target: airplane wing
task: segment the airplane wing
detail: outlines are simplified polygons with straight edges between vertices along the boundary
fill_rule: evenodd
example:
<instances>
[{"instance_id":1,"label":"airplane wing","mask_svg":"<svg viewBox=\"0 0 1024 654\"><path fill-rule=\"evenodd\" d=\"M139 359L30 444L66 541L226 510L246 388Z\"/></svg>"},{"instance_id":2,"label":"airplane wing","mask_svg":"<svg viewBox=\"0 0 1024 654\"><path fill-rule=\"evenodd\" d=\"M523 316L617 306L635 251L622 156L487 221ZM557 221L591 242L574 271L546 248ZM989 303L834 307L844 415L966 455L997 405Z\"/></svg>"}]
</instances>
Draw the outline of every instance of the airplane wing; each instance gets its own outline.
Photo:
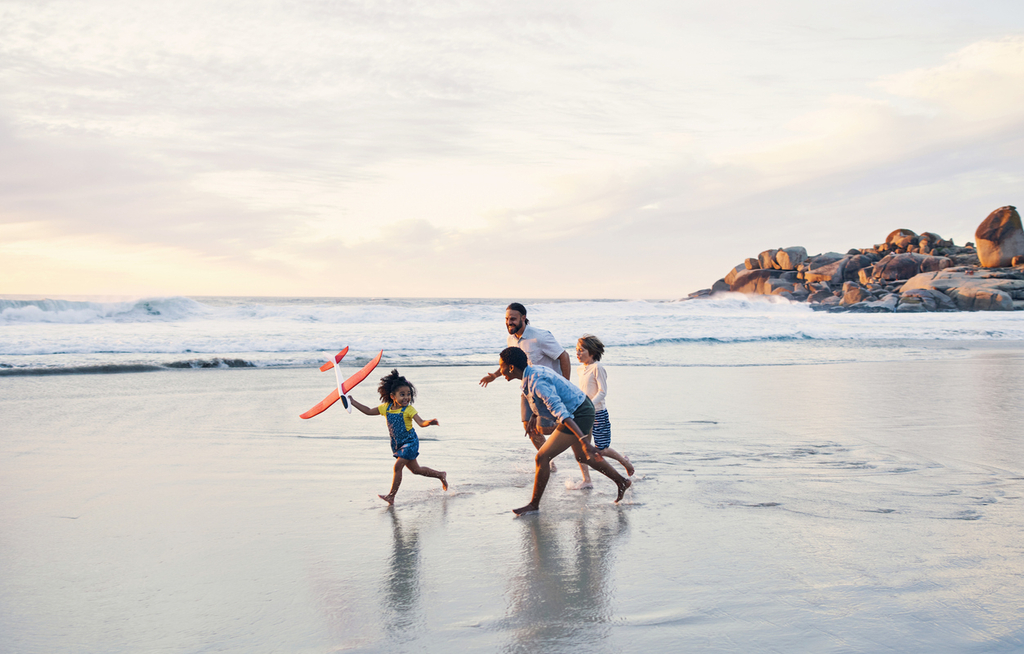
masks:
<instances>
[{"instance_id":1,"label":"airplane wing","mask_svg":"<svg viewBox=\"0 0 1024 654\"><path fill-rule=\"evenodd\" d=\"M343 350L333 357L333 360L330 360L319 368L320 371L326 371L332 368L336 364L340 362L348 352L349 348L347 345Z\"/></svg>"},{"instance_id":2,"label":"airplane wing","mask_svg":"<svg viewBox=\"0 0 1024 654\"><path fill-rule=\"evenodd\" d=\"M347 394L357 385L365 379L374 369L380 362L384 351L380 351L377 356L369 362L361 369L347 379L341 385L341 389L342 393Z\"/></svg>"},{"instance_id":3,"label":"airplane wing","mask_svg":"<svg viewBox=\"0 0 1024 654\"><path fill-rule=\"evenodd\" d=\"M323 412L337 401L340 396L337 389L334 389L325 399L306 412L299 416L303 419L309 419Z\"/></svg>"}]
</instances>

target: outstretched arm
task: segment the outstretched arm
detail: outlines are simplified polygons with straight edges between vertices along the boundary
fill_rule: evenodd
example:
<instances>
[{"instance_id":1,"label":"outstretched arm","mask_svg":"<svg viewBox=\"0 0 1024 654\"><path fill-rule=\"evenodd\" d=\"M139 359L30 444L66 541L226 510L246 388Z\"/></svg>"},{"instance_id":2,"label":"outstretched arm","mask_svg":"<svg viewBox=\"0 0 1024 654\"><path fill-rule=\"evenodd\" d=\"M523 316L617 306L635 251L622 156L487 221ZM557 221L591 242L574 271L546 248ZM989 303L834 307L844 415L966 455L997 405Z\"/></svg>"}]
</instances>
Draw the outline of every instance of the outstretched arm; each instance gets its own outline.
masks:
<instances>
[{"instance_id":1,"label":"outstretched arm","mask_svg":"<svg viewBox=\"0 0 1024 654\"><path fill-rule=\"evenodd\" d=\"M424 427L432 425L439 425L439 421L436 419L423 420L418 414L414 414L413 418L420 427Z\"/></svg>"},{"instance_id":2,"label":"outstretched arm","mask_svg":"<svg viewBox=\"0 0 1024 654\"><path fill-rule=\"evenodd\" d=\"M492 373L487 374L481 379L479 383L482 387L486 387L490 383L494 381L501 376L500 368Z\"/></svg>"},{"instance_id":3,"label":"outstretched arm","mask_svg":"<svg viewBox=\"0 0 1024 654\"><path fill-rule=\"evenodd\" d=\"M366 415L375 416L381 415L377 408L371 408L364 405L353 398L349 397L350 400L353 406L355 406L358 410Z\"/></svg>"}]
</instances>

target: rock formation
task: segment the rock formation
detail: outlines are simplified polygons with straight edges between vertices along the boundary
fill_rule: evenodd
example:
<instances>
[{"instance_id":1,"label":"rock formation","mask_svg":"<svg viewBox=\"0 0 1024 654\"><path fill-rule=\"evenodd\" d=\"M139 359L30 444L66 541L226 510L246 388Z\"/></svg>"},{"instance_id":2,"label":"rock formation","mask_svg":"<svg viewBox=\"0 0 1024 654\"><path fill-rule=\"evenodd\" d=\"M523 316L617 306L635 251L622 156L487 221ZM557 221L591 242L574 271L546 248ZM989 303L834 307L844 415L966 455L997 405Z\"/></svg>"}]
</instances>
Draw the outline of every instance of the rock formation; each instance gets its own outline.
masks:
<instances>
[{"instance_id":1,"label":"rock formation","mask_svg":"<svg viewBox=\"0 0 1024 654\"><path fill-rule=\"evenodd\" d=\"M1005 310L1024 310L1024 232L1019 215L1013 206L1005 206L991 213L976 230L977 250L970 242L962 248L932 232L917 233L905 228L893 230L882 243L866 248L849 250L844 254L832 252L808 256L806 249L799 246L769 249L744 260L710 288L690 294L692 299L727 291L746 294L777 295L793 301L805 301L814 308L832 311L897 312Z\"/></svg>"},{"instance_id":2,"label":"rock formation","mask_svg":"<svg viewBox=\"0 0 1024 654\"><path fill-rule=\"evenodd\" d=\"M1024 230L1021 223L1021 219L1014 206L1004 206L992 212L978 227L975 234L977 242L977 248L981 266L988 268L997 268L1011 266L1015 257L1024 256Z\"/></svg>"}]
</instances>

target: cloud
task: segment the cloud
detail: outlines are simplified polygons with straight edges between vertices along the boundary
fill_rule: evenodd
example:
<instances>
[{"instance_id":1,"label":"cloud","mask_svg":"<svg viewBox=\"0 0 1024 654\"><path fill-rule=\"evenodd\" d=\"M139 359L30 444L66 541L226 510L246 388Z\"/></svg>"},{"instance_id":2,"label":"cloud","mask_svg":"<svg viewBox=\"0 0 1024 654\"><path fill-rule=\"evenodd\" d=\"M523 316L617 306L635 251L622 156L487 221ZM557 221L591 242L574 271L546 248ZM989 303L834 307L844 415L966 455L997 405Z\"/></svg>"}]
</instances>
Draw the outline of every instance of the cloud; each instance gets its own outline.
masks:
<instances>
[{"instance_id":1,"label":"cloud","mask_svg":"<svg viewBox=\"0 0 1024 654\"><path fill-rule=\"evenodd\" d=\"M936 67L917 69L885 77L878 86L891 94L917 101L922 106L949 117L972 123L983 121L1020 121L1024 113L1024 37L1007 37L999 40L987 40L972 44L948 56L946 63Z\"/></svg>"},{"instance_id":2,"label":"cloud","mask_svg":"<svg viewBox=\"0 0 1024 654\"><path fill-rule=\"evenodd\" d=\"M46 279L116 285L115 261L147 279L148 288L168 293L389 294L674 297L710 283L736 262L769 247L798 244L821 250L871 245L897 226L965 236L991 208L1012 202L1021 177L1021 39L986 37L943 58L936 55L945 14L910 17L921 37L878 20L869 8L824 15L787 1L769 11L754 2L742 17L702 4L645 2L625 13L613 4L312 2L299 4L182 2L158 6L109 0L93 3L5 3L0 10L0 219L8 252L18 251L20 268L64 272ZM174 263L205 275L174 275ZM57 260L44 251L47 242L60 244ZM994 18L992 31L1005 29L1006 13ZM600 262L600 276L588 275L590 261Z\"/></svg>"}]
</instances>

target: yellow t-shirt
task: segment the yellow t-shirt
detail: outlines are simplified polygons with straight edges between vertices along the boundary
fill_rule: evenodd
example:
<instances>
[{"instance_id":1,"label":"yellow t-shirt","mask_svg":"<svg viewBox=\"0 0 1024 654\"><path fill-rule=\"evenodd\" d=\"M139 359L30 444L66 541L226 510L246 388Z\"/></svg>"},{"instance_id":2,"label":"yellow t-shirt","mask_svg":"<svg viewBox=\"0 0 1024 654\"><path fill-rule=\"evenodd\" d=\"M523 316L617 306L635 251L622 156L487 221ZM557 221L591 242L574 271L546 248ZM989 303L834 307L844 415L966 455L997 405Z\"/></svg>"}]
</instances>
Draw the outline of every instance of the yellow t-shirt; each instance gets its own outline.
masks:
<instances>
[{"instance_id":1,"label":"yellow t-shirt","mask_svg":"<svg viewBox=\"0 0 1024 654\"><path fill-rule=\"evenodd\" d=\"M404 409L400 406L393 403L389 403L379 405L378 410L380 414L386 417L389 414L403 414L406 431L411 431L413 428L413 416L417 415L416 409L411 405L406 406Z\"/></svg>"}]
</instances>

